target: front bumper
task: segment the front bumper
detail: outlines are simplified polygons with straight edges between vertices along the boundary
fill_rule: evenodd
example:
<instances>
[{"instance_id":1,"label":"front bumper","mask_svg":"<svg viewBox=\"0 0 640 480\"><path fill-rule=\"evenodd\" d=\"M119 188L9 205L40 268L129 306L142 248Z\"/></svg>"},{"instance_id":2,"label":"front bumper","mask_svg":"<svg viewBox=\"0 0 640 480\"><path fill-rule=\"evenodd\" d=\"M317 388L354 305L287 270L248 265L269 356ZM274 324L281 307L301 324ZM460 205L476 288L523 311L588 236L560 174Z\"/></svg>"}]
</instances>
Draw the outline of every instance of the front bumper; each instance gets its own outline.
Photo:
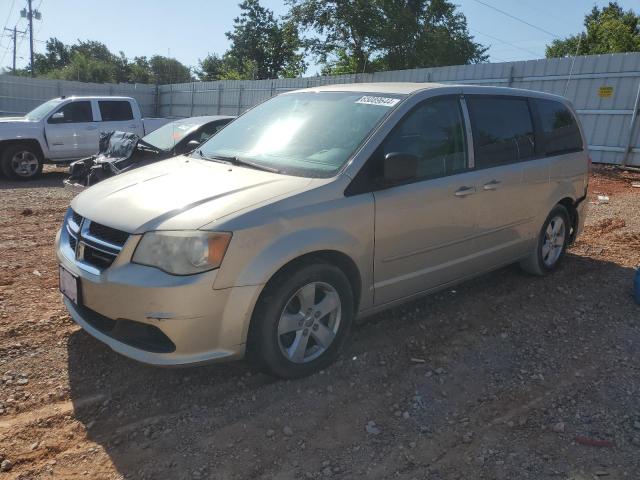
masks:
<instances>
[{"instance_id":1,"label":"front bumper","mask_svg":"<svg viewBox=\"0 0 640 480\"><path fill-rule=\"evenodd\" d=\"M61 247L59 231L56 241L57 259L62 266L80 279L80 306L75 305L65 297L64 302L72 318L90 334L117 352L135 360L152 365L167 366L189 365L241 358L244 354L249 321L262 286L243 286L217 290L213 288L217 270L189 276L173 276L154 268L133 264L129 260L140 236L131 236L115 262L102 272L89 271L69 256L69 250ZM145 331L169 340L159 347L141 336ZM115 325L137 327L132 335L125 335L129 328L111 328Z\"/></svg>"}]
</instances>

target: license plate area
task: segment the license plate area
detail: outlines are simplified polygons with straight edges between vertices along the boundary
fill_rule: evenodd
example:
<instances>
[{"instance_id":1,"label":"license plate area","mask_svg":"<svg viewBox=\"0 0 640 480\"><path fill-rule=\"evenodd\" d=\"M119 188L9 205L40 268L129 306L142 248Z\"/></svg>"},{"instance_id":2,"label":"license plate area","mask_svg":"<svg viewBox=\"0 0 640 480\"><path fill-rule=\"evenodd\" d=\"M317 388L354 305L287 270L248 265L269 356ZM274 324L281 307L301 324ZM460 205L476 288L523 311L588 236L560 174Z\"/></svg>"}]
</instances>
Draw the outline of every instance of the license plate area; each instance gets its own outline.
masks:
<instances>
[{"instance_id":1,"label":"license plate area","mask_svg":"<svg viewBox=\"0 0 640 480\"><path fill-rule=\"evenodd\" d=\"M74 275L63 267L59 265L59 286L60 292L64 295L75 304L79 304L80 302L79 294L80 290L80 281L78 277Z\"/></svg>"}]
</instances>

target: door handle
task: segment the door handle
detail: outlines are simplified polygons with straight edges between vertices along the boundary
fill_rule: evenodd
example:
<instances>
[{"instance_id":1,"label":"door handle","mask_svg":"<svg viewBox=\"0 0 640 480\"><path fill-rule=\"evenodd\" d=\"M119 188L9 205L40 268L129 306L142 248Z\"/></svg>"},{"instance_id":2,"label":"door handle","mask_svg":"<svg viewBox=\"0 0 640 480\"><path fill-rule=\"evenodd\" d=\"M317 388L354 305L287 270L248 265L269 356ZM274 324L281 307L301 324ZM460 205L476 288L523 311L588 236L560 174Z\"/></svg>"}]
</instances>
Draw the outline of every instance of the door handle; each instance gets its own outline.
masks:
<instances>
[{"instance_id":1,"label":"door handle","mask_svg":"<svg viewBox=\"0 0 640 480\"><path fill-rule=\"evenodd\" d=\"M462 197L475 193L476 191L475 187L462 186L457 190L454 192L455 196Z\"/></svg>"},{"instance_id":2,"label":"door handle","mask_svg":"<svg viewBox=\"0 0 640 480\"><path fill-rule=\"evenodd\" d=\"M97 127L95 126L90 126L86 127L86 130L90 131L95 130L97 130Z\"/></svg>"},{"instance_id":3,"label":"door handle","mask_svg":"<svg viewBox=\"0 0 640 480\"><path fill-rule=\"evenodd\" d=\"M136 124L131 124L130 123L129 128L136 128L139 126Z\"/></svg>"},{"instance_id":4,"label":"door handle","mask_svg":"<svg viewBox=\"0 0 640 480\"><path fill-rule=\"evenodd\" d=\"M501 182L497 180L494 179L489 182L485 184L484 183L483 189L486 191L492 190L496 190Z\"/></svg>"}]
</instances>

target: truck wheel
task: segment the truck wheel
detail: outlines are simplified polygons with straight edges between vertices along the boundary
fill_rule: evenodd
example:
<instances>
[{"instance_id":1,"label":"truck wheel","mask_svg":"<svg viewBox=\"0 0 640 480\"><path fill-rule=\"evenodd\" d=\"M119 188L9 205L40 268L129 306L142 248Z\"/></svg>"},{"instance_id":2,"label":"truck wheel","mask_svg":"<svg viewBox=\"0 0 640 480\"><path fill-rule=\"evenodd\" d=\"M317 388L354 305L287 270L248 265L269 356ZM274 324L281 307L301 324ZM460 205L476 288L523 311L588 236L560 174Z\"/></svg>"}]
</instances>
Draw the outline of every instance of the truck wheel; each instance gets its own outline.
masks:
<instances>
[{"instance_id":1,"label":"truck wheel","mask_svg":"<svg viewBox=\"0 0 640 480\"><path fill-rule=\"evenodd\" d=\"M570 226L568 210L562 205L556 205L550 213L544 223L538 237L535 245L535 249L528 258L520 262L521 268L528 273L539 276L543 276L555 269L560 263L564 256L569 239Z\"/></svg>"},{"instance_id":2,"label":"truck wheel","mask_svg":"<svg viewBox=\"0 0 640 480\"><path fill-rule=\"evenodd\" d=\"M41 175L43 167L43 160L39 151L31 145L22 145L18 144L9 147L5 149L0 160L0 167L4 175L10 179L25 181L34 179Z\"/></svg>"},{"instance_id":3,"label":"truck wheel","mask_svg":"<svg viewBox=\"0 0 640 480\"><path fill-rule=\"evenodd\" d=\"M259 369L279 378L296 378L309 375L325 367L335 359L350 329L354 313L354 303L351 285L343 272L331 264L318 262L305 265L278 278L268 284L254 313L249 334L248 359Z\"/></svg>"}]
</instances>

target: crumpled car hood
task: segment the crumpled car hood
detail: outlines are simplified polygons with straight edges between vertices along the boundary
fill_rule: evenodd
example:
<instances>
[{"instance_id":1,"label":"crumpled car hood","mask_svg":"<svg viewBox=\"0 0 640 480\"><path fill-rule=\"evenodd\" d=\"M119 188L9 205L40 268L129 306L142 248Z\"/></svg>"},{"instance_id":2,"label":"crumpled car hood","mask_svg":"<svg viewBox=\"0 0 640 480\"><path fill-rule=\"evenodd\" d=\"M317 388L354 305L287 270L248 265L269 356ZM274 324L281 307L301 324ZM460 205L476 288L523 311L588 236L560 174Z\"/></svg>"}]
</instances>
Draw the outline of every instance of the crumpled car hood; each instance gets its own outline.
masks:
<instances>
[{"instance_id":1,"label":"crumpled car hood","mask_svg":"<svg viewBox=\"0 0 640 480\"><path fill-rule=\"evenodd\" d=\"M141 233L152 230L171 230L196 229L238 211L307 187L312 182L308 178L289 176L189 157L179 156L109 178L85 190L72 201L72 208L79 214L93 221L131 233Z\"/></svg>"},{"instance_id":2,"label":"crumpled car hood","mask_svg":"<svg viewBox=\"0 0 640 480\"><path fill-rule=\"evenodd\" d=\"M109 162L119 159L127 158L131 156L140 138L137 134L126 132L114 131L112 132L102 132L99 141L99 151L96 157L96 163Z\"/></svg>"}]
</instances>

